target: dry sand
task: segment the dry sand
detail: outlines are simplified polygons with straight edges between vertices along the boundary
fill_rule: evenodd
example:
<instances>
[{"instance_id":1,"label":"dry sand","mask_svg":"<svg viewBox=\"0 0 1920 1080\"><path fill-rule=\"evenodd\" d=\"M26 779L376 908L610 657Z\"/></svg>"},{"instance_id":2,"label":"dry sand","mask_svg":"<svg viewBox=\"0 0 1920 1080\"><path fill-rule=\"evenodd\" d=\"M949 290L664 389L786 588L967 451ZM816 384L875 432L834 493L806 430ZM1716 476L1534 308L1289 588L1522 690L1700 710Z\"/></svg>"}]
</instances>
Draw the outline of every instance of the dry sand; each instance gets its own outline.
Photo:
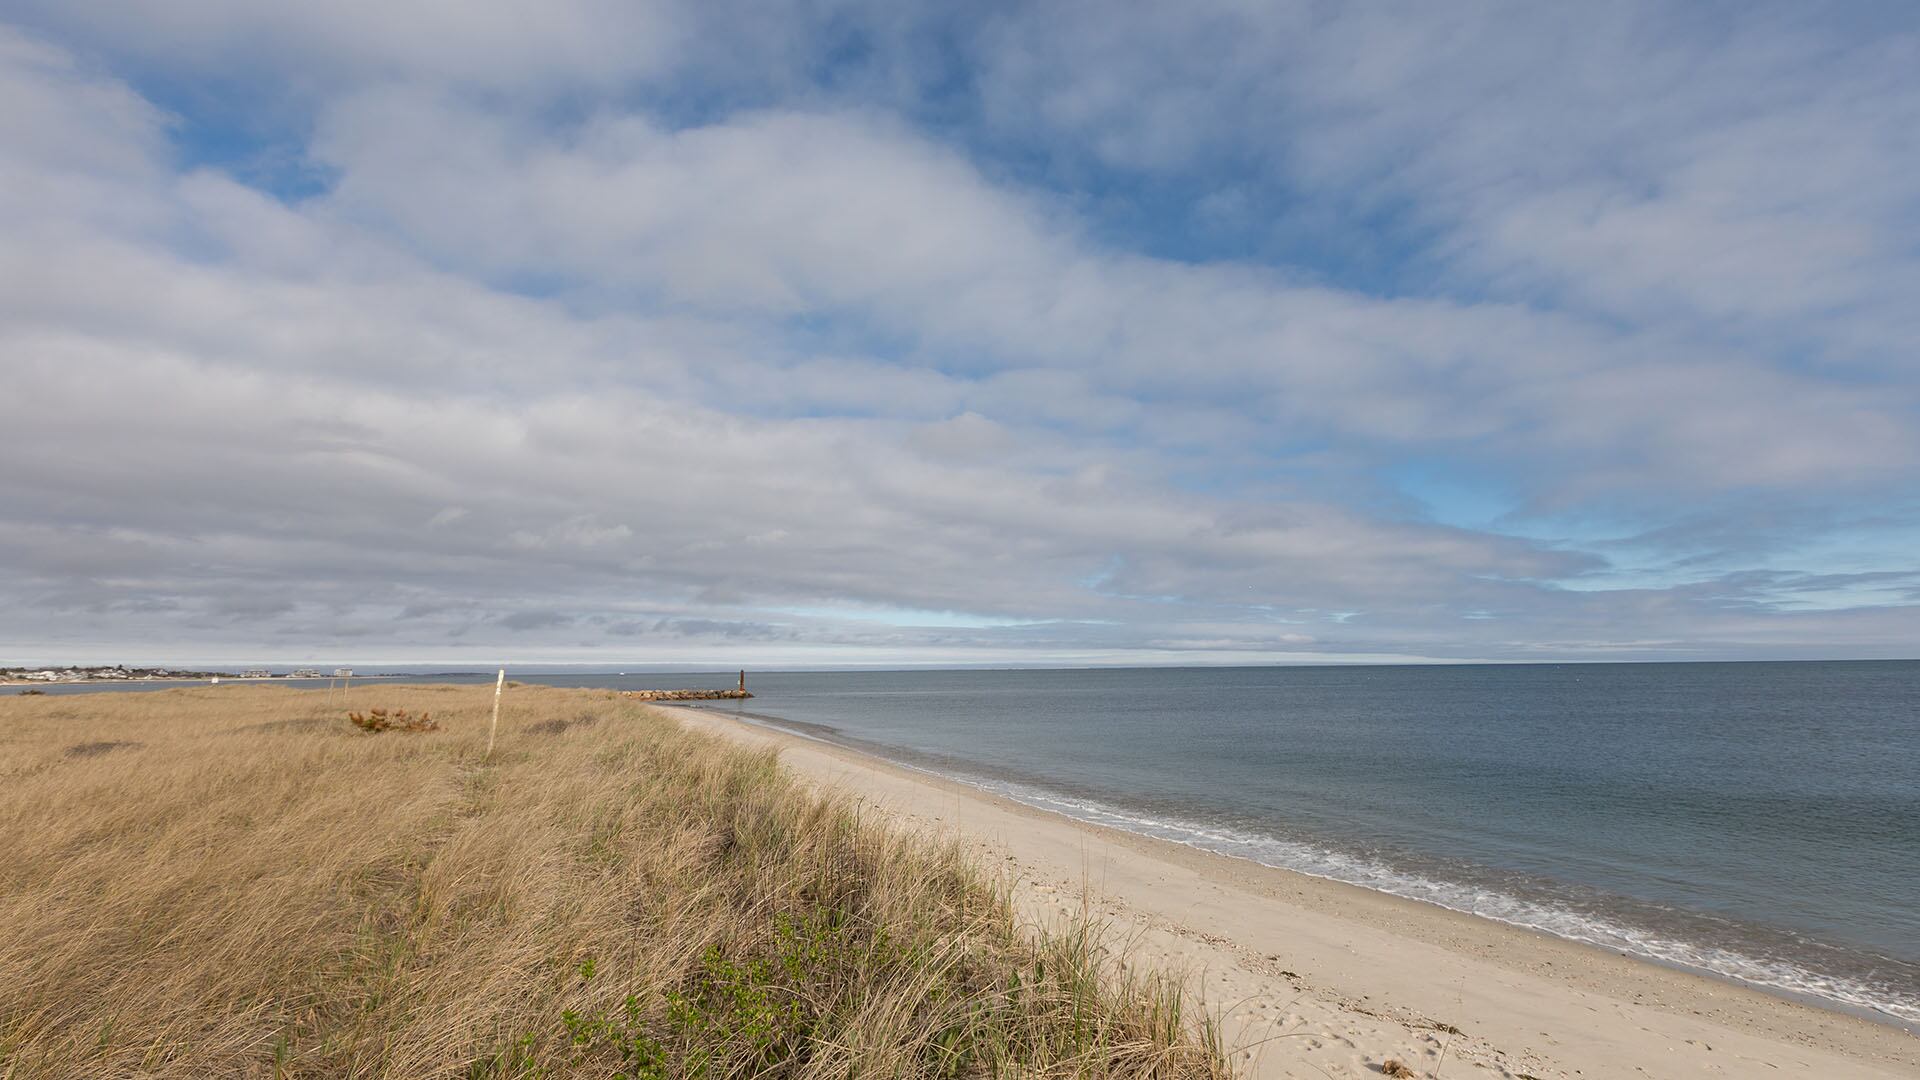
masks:
<instances>
[{"instance_id":1,"label":"dry sand","mask_svg":"<svg viewBox=\"0 0 1920 1080\"><path fill-rule=\"evenodd\" d=\"M658 706L691 726L748 743L778 746L796 774L913 825L951 832L1015 876L1015 900L1024 915L1039 922L1088 905L1141 962L1188 972L1210 1010L1220 1016L1237 1064L1253 1077L1380 1077L1390 1060L1423 1077L1583 1078L1644 1077L1920 1078L1920 1039L1898 1029L1602 950L1424 904L1074 821L839 747L745 723L712 711Z\"/></svg>"}]
</instances>

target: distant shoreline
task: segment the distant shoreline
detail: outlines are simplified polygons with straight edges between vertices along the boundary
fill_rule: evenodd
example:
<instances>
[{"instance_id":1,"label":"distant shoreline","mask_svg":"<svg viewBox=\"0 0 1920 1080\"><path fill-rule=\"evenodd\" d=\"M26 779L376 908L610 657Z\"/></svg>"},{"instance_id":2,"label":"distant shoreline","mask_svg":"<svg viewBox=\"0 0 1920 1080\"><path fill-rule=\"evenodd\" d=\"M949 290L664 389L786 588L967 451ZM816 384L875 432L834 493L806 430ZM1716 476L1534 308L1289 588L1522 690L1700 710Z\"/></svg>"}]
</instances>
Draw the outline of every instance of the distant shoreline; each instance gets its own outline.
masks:
<instances>
[{"instance_id":1,"label":"distant shoreline","mask_svg":"<svg viewBox=\"0 0 1920 1080\"><path fill-rule=\"evenodd\" d=\"M33 687L83 685L113 685L158 683L209 684L217 680L220 684L272 684L276 683L329 681L349 679L362 680L369 679L422 678L426 676L403 673L397 674L357 674L350 676L305 676L297 677L277 675L265 677L219 676L163 676L43 680L14 680L0 681L0 687Z\"/></svg>"}]
</instances>

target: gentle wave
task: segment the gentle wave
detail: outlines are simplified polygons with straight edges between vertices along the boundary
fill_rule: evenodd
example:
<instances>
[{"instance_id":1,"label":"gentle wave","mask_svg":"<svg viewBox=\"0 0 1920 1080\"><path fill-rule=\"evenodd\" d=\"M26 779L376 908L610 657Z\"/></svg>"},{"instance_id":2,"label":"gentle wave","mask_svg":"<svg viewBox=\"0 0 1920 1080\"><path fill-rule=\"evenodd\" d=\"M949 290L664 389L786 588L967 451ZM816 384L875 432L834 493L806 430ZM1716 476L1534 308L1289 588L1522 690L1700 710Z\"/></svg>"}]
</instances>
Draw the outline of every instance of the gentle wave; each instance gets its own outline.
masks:
<instances>
[{"instance_id":1,"label":"gentle wave","mask_svg":"<svg viewBox=\"0 0 1920 1080\"><path fill-rule=\"evenodd\" d=\"M1857 979L1817 972L1794 962L1685 941L1599 915L1526 899L1492 888L1454 882L1405 871L1325 847L1187 821L1142 816L1099 803L1067 797L1011 782L954 775L950 778L1033 807L1091 823L1325 879L1337 881L1564 938L1792 994L1808 995L1920 1025L1920 998Z\"/></svg>"},{"instance_id":2,"label":"gentle wave","mask_svg":"<svg viewBox=\"0 0 1920 1080\"><path fill-rule=\"evenodd\" d=\"M1011 781L981 777L950 768L935 769L883 753L892 764L977 788L1034 808L1094 824L1323 879L1332 880L1655 961L1790 994L1806 996L1893 1018L1909 1026L1920 1026L1920 997L1856 978L1820 972L1793 961L1689 941L1595 913L1529 899L1496 888L1457 882L1398 868L1324 846L1174 818L1153 817ZM730 713L733 718L829 745L841 745L826 725L802 724L771 716ZM864 745L852 748L869 754L878 748Z\"/></svg>"}]
</instances>

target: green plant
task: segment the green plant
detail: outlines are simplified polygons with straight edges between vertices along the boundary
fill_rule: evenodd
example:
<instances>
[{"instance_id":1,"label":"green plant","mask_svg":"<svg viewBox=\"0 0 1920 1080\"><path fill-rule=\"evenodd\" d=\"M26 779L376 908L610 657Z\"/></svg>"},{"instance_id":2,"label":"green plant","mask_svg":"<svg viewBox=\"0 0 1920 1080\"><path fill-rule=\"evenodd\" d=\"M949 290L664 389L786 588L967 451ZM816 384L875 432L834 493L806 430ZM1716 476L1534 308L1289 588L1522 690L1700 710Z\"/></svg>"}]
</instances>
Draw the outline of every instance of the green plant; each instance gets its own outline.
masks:
<instances>
[{"instance_id":1,"label":"green plant","mask_svg":"<svg viewBox=\"0 0 1920 1080\"><path fill-rule=\"evenodd\" d=\"M710 947L702 957L703 970L687 992L670 991L667 995L669 1021L702 1050L689 1064L704 1063L708 1058L743 1059L755 1070L799 1056L803 1050L812 1019L795 993L776 979L777 966L763 957L741 962L726 958L717 946Z\"/></svg>"},{"instance_id":2,"label":"green plant","mask_svg":"<svg viewBox=\"0 0 1920 1080\"><path fill-rule=\"evenodd\" d=\"M700 968L686 987L667 990L661 995L665 1007L658 1036L648 1030L646 1010L639 995L626 996L621 1014L613 1016L564 1011L561 1018L572 1045L582 1053L613 1053L621 1061L617 1080L664 1080L669 1076L699 1077L759 1072L803 1059L814 1019L800 995L778 976L804 974L803 956L783 948L775 958L729 959L716 944L703 952ZM802 940L788 929L798 924L784 922L782 941L792 945ZM591 959L581 966L582 977L590 979L596 966Z\"/></svg>"},{"instance_id":3,"label":"green plant","mask_svg":"<svg viewBox=\"0 0 1920 1080\"><path fill-rule=\"evenodd\" d=\"M598 1050L614 1052L620 1062L620 1069L613 1074L615 1080L666 1080L674 1074L669 1071L667 1050L644 1031L639 998L630 995L625 999L623 1012L619 1017L585 1016L570 1010L562 1012L562 1020L572 1045L582 1052Z\"/></svg>"}]
</instances>

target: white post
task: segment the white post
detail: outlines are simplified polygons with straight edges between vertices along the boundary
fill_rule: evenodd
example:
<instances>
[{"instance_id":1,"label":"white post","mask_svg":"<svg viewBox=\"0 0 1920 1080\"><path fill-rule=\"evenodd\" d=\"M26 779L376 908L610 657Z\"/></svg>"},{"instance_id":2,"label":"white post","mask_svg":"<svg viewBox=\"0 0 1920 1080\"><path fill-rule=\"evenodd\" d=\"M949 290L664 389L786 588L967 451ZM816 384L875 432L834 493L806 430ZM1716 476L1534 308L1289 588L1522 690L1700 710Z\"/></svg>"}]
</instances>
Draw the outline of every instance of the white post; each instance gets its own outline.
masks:
<instances>
[{"instance_id":1,"label":"white post","mask_svg":"<svg viewBox=\"0 0 1920 1080\"><path fill-rule=\"evenodd\" d=\"M501 698L504 682L504 669L500 669L497 677L495 697L489 734L489 739L485 757L490 759L495 742Z\"/></svg>"}]
</instances>

